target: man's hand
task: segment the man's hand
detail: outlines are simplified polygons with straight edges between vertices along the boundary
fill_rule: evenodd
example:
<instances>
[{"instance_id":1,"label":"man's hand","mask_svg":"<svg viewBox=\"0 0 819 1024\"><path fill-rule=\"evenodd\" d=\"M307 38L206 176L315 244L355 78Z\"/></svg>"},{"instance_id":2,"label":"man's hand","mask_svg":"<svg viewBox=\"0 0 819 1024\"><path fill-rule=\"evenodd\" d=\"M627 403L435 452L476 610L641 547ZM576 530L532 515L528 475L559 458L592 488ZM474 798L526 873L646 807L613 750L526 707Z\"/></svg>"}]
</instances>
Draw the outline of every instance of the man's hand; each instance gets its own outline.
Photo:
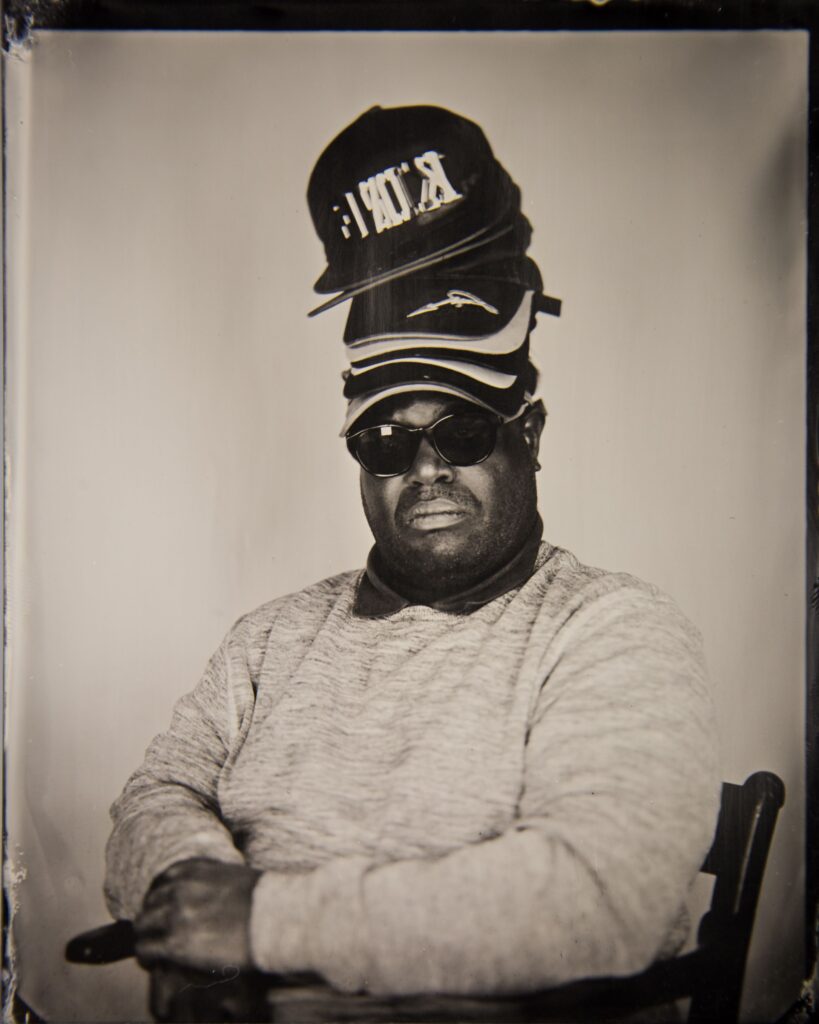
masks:
<instances>
[{"instance_id":1,"label":"man's hand","mask_svg":"<svg viewBox=\"0 0 819 1024\"><path fill-rule=\"evenodd\" d=\"M261 873L242 865L227 864L203 858L193 858L176 863L156 878L144 900L142 910L135 922L137 958L144 967L163 961L205 970L230 966L243 969L252 967L249 932L252 891Z\"/></svg>"}]
</instances>

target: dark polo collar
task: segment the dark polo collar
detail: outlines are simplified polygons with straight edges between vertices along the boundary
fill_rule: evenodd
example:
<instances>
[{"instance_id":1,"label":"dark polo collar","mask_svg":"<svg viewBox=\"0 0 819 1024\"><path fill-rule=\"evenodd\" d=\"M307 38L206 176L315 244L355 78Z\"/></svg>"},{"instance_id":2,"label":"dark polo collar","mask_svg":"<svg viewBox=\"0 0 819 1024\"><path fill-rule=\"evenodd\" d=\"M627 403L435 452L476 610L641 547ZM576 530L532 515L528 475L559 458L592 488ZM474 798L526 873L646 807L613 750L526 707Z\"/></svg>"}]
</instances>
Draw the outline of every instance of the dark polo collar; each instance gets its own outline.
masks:
<instances>
[{"instance_id":1,"label":"dark polo collar","mask_svg":"<svg viewBox=\"0 0 819 1024\"><path fill-rule=\"evenodd\" d=\"M440 611L462 614L468 614L498 597L523 584L532 574L539 549L543 528L542 520L538 516L534 527L524 545L510 561L489 577L464 591L438 601L430 602L428 606ZM396 592L379 576L376 567L378 559L375 545L369 553L365 572L360 579L352 612L359 617L381 617L393 614L415 603Z\"/></svg>"}]
</instances>

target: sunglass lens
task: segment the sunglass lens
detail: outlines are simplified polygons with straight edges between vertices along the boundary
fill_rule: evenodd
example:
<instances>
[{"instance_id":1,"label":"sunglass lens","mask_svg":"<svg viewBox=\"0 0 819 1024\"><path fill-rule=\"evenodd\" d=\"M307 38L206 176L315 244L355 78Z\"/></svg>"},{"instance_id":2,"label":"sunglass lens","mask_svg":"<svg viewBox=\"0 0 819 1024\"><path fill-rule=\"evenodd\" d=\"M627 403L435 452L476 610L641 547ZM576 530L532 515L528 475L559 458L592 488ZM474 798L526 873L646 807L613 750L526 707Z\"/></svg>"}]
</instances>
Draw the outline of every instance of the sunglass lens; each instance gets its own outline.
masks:
<instances>
[{"instance_id":1,"label":"sunglass lens","mask_svg":"<svg viewBox=\"0 0 819 1024\"><path fill-rule=\"evenodd\" d=\"M349 439L348 446L351 452L366 471L377 476L391 476L406 472L412 464L421 438L414 433L395 425L370 427Z\"/></svg>"},{"instance_id":2,"label":"sunglass lens","mask_svg":"<svg viewBox=\"0 0 819 1024\"><path fill-rule=\"evenodd\" d=\"M457 466L468 466L482 461L490 455L495 445L497 430L497 423L483 414L454 414L440 422L434 429L434 441L441 455L447 462Z\"/></svg>"}]
</instances>

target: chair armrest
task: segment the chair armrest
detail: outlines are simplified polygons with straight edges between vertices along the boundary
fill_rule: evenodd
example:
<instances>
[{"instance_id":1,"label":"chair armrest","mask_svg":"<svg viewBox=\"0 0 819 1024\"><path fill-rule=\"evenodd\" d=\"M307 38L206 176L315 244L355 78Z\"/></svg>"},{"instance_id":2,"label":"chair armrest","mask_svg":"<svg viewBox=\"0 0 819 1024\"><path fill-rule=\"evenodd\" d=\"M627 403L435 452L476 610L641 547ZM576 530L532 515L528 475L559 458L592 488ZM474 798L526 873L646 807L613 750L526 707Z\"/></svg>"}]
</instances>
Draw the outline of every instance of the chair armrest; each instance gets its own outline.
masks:
<instances>
[{"instance_id":1,"label":"chair armrest","mask_svg":"<svg viewBox=\"0 0 819 1024\"><path fill-rule=\"evenodd\" d=\"M135 936L131 922L126 920L120 920L80 934L68 941L65 950L65 958L69 963L100 964L112 963L133 956Z\"/></svg>"},{"instance_id":2,"label":"chair armrest","mask_svg":"<svg viewBox=\"0 0 819 1024\"><path fill-rule=\"evenodd\" d=\"M396 997L341 993L320 982L296 983L295 979L279 978L262 994L268 1008L265 1019L282 1024L317 1024L332 1021L336 1024L430 1024L498 1024L530 1024L534 1022L559 1022L563 1024L608 1019L671 1003L690 995L706 965L700 950L687 955L655 963L640 975L590 978L531 993L502 996L475 996L427 995Z\"/></svg>"},{"instance_id":3,"label":"chair armrest","mask_svg":"<svg viewBox=\"0 0 819 1024\"><path fill-rule=\"evenodd\" d=\"M512 1021L588 1019L595 1011L633 1010L675 1000L691 993L697 979L701 980L707 960L699 950L681 957L658 962L641 974L624 978L602 978L586 979L541 992L507 997L457 997L453 996L377 997L364 994L348 995L337 992L310 973L286 976L266 975L254 971L238 973L236 977L222 978L209 995L220 999L240 997L245 1013L254 1008L248 1019L263 1020L269 1014L282 1022L321 1019L368 1021ZM130 921L117 921L78 935L68 942L64 956L71 963L110 964L134 955L134 931ZM158 1020L178 1020L176 1008L155 1014ZM204 989L212 987L214 978L208 977ZM210 1019L205 1015L191 1015L189 1019Z\"/></svg>"}]
</instances>

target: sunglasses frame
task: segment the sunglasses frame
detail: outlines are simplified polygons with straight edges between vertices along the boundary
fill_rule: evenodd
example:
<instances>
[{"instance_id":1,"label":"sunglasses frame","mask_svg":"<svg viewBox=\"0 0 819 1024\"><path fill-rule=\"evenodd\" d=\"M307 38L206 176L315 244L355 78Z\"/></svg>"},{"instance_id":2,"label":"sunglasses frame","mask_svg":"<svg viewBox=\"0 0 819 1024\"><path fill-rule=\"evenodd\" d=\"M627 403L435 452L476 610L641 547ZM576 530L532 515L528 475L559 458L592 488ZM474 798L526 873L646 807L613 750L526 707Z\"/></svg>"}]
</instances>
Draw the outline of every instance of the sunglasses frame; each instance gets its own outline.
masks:
<instances>
[{"instance_id":1,"label":"sunglasses frame","mask_svg":"<svg viewBox=\"0 0 819 1024\"><path fill-rule=\"evenodd\" d=\"M500 415L489 410L479 409L475 412L458 411L445 414L433 423L423 427L409 427L402 424L392 423L375 424L345 436L348 451L365 472L374 477L381 479L387 479L403 475L411 469L417 457L422 438L426 438L440 459L446 464L459 468L477 465L489 458L496 447L498 430L506 424L515 421L532 407L528 404L511 419L506 419ZM409 434L421 435L410 462L406 468L392 473L376 473L364 466L351 446L351 442L368 431L381 429L385 427L396 428ZM439 449L432 432L443 422L463 415L478 416L490 422L494 427L494 436L489 451L480 458L468 463L453 463Z\"/></svg>"}]
</instances>

